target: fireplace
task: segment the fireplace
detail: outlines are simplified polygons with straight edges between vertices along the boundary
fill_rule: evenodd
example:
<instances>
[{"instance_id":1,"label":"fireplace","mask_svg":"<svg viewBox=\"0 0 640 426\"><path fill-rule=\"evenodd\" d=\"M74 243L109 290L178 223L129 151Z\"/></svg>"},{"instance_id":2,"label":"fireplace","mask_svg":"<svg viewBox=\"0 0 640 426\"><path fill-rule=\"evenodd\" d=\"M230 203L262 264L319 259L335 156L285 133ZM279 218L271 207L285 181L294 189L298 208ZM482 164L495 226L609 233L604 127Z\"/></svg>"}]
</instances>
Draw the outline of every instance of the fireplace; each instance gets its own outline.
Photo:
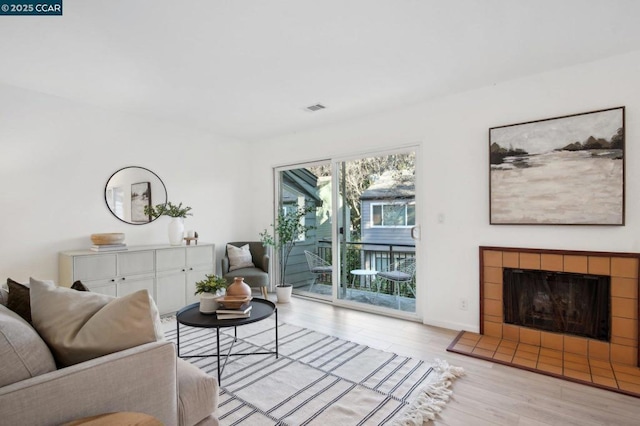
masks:
<instances>
[{"instance_id":1,"label":"fireplace","mask_svg":"<svg viewBox=\"0 0 640 426\"><path fill-rule=\"evenodd\" d=\"M638 297L640 253L619 253L488 247L480 247L480 334L501 339L513 341L627 365L638 366L638 334ZM578 303L575 294L564 297L569 299L552 308L546 298L551 296L535 291L524 301L518 302L528 306L526 312L513 315L505 307L505 297L512 297L510 288L504 287L508 268L520 280L528 275L540 274L538 280L550 279L551 273L555 273L555 280L565 281L561 286L579 288L578 292L594 293L607 299L603 302L592 302L602 305L597 312L585 306L563 309L564 304ZM575 324L580 316L586 316L592 331L582 329L576 331ZM554 323L564 322L573 324L564 328L558 328ZM554 309L559 312L555 318L547 313ZM579 277L585 278L585 282L577 284ZM588 310L591 315L583 315Z\"/></svg>"},{"instance_id":2,"label":"fireplace","mask_svg":"<svg viewBox=\"0 0 640 426\"><path fill-rule=\"evenodd\" d=\"M610 277L606 276L508 268L503 268L503 305L504 323L541 330L590 338L608 342L610 338L609 306L610 302Z\"/></svg>"}]
</instances>

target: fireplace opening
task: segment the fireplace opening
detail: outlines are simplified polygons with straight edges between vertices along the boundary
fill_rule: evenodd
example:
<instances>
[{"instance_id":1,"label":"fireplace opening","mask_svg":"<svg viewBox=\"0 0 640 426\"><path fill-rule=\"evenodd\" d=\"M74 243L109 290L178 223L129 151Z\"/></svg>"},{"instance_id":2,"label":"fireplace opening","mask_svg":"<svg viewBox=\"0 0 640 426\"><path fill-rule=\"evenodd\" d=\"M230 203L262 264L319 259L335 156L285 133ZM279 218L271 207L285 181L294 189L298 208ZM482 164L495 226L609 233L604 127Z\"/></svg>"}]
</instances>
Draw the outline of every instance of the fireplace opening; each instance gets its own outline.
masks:
<instances>
[{"instance_id":1,"label":"fireplace opening","mask_svg":"<svg viewBox=\"0 0 640 426\"><path fill-rule=\"evenodd\" d=\"M503 268L503 302L504 322L510 324L542 330L575 335L605 341L610 341L610 276L605 276L505 268Z\"/></svg>"}]
</instances>

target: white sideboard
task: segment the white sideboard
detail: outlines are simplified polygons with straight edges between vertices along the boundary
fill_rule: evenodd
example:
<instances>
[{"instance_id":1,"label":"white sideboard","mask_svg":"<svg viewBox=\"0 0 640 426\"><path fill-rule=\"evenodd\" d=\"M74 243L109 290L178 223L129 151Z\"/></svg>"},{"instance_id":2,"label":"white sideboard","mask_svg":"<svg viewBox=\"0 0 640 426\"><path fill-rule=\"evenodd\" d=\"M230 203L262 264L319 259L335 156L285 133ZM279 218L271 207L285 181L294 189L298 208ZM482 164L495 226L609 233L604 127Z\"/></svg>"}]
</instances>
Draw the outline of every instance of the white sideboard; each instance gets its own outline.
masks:
<instances>
[{"instance_id":1,"label":"white sideboard","mask_svg":"<svg viewBox=\"0 0 640 426\"><path fill-rule=\"evenodd\" d=\"M199 298L194 295L196 282L204 279L206 274L215 274L215 244L200 244L192 246L170 246L166 245L148 246L133 246L124 251L98 252L87 250L66 251L59 253L59 285L69 287L78 279L92 291L113 296L123 296L142 289L147 289L154 299L161 314L174 312L188 304L196 302Z\"/></svg>"}]
</instances>

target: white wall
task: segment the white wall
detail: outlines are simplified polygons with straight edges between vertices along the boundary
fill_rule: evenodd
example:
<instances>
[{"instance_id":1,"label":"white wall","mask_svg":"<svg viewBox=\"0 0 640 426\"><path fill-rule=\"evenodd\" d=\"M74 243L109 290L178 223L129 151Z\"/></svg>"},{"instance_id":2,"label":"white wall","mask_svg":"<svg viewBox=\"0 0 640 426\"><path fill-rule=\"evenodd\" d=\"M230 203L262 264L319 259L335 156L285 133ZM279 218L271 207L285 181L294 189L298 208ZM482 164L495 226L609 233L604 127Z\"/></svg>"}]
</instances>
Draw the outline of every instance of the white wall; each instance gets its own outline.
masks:
<instances>
[{"instance_id":1,"label":"white wall","mask_svg":"<svg viewBox=\"0 0 640 426\"><path fill-rule=\"evenodd\" d=\"M219 256L226 241L253 239L273 221L273 166L417 144L421 146L419 194L423 206L418 215L422 226L423 243L420 253L420 306L426 323L457 329L478 330L478 245L613 251L640 251L639 193L640 155L636 142L639 133L640 89L640 51L630 54L508 82L345 123L271 139L251 146L244 142L141 117L110 111L0 84L0 236L0 277L26 281L29 276L57 279L57 251L88 247L91 232L125 232L128 245L166 243L167 217L148 225L128 225L113 217L104 203L103 189L111 173L131 164L151 169L165 181L169 200L193 206L194 216L187 219L185 228L198 230L203 241L217 243ZM626 105L626 227L573 226L490 226L488 222L488 127L588 111ZM458 310L459 297L469 298L470 310ZM437 215L445 214L445 223L438 224Z\"/></svg>"},{"instance_id":2,"label":"white wall","mask_svg":"<svg viewBox=\"0 0 640 426\"><path fill-rule=\"evenodd\" d=\"M635 53L503 83L386 113L315 130L288 135L264 141L254 150L254 222L256 232L271 221L272 210L258 207L272 205L272 166L320 159L417 143L422 149L418 195L422 206L419 215L423 237L418 275L420 290L419 302L425 323L456 329L477 330L479 325L479 274L478 247L484 245L560 249L619 251L640 251L640 211L638 179L640 175L640 152L638 146L640 103L640 51ZM488 216L488 131L490 127L595 110L626 105L626 227L585 226L490 226ZM458 309L459 297L469 298L469 310ZM438 213L446 216L443 224L437 222Z\"/></svg>"},{"instance_id":3,"label":"white wall","mask_svg":"<svg viewBox=\"0 0 640 426\"><path fill-rule=\"evenodd\" d=\"M43 94L0 84L0 233L2 240L0 247L0 279L12 278L20 282L28 281L29 276L58 280L57 251L84 248L91 246L89 234L103 232L125 232L127 245L168 244L167 228L170 218L162 217L148 225L128 225L115 218L106 207L104 197L105 185L112 173L125 166L143 166L153 171L164 181L170 202L182 202L192 207L193 215L185 219L185 228L198 231L201 241L217 243L218 260L225 241L256 237L247 233L246 223L250 217L248 198L244 197L250 177L243 165L249 152L247 143L161 122L76 103Z\"/></svg>"}]
</instances>

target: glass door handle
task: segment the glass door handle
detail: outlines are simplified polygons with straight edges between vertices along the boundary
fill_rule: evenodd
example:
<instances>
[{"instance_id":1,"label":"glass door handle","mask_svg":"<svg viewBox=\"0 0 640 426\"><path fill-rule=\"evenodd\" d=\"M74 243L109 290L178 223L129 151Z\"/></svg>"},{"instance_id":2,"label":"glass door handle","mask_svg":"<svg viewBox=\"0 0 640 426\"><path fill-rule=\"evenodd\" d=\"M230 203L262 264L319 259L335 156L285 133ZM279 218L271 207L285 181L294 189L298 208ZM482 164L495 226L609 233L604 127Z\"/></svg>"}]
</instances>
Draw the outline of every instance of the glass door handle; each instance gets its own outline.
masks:
<instances>
[{"instance_id":1,"label":"glass door handle","mask_svg":"<svg viewBox=\"0 0 640 426\"><path fill-rule=\"evenodd\" d=\"M420 240L420 227L418 226L413 226L410 231L410 235L413 240Z\"/></svg>"}]
</instances>

